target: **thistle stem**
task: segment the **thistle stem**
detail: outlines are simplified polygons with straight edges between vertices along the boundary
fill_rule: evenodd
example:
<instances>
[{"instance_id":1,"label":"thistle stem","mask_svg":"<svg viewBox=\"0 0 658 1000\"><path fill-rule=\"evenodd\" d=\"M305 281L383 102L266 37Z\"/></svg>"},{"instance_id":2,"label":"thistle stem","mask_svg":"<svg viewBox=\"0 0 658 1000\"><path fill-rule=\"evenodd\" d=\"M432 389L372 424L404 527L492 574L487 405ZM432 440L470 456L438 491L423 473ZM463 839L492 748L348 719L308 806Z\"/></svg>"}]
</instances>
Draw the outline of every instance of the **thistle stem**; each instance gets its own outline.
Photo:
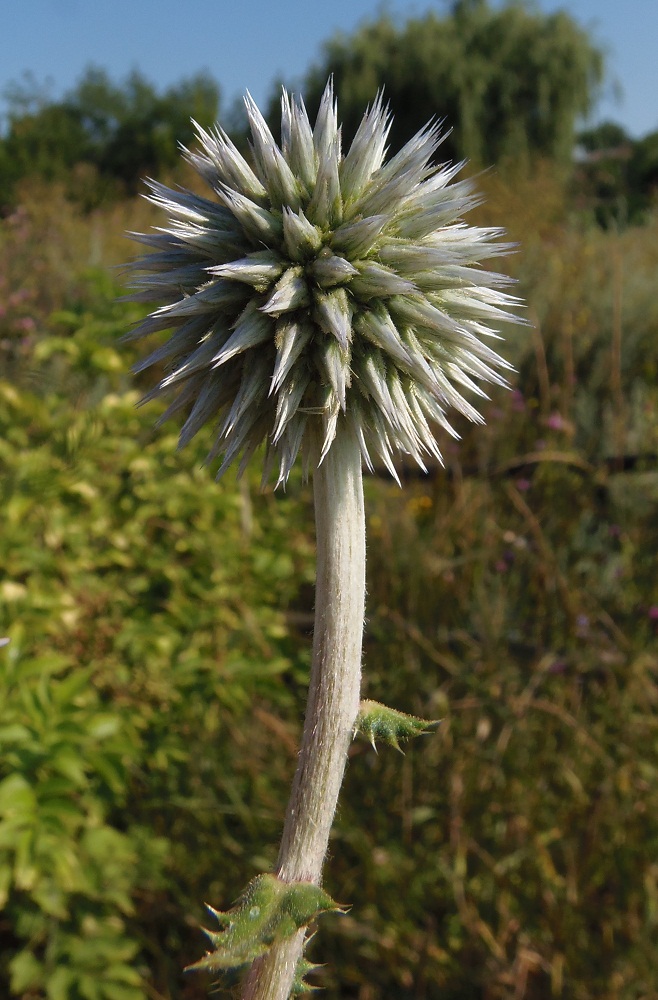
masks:
<instances>
[{"instance_id":1,"label":"thistle stem","mask_svg":"<svg viewBox=\"0 0 658 1000\"><path fill-rule=\"evenodd\" d=\"M311 881L319 885L331 828L359 706L365 590L365 521L360 448L355 438L346 429L336 437L326 457L314 474L314 490L317 548L317 567L313 653L308 701L299 760L288 805L276 873L284 881ZM288 1000L292 987L297 963L302 953L305 929L273 946L268 954L254 963L244 986L241 1000Z\"/></svg>"}]
</instances>

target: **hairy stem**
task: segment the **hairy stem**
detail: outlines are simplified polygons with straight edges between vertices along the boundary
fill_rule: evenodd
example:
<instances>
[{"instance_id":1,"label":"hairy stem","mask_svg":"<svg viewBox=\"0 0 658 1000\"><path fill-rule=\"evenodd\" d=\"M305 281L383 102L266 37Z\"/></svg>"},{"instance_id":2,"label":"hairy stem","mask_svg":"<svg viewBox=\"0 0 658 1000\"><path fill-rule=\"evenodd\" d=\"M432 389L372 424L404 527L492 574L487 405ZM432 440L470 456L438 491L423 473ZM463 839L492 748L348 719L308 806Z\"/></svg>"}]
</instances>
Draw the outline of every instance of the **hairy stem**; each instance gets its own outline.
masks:
<instances>
[{"instance_id":1,"label":"hairy stem","mask_svg":"<svg viewBox=\"0 0 658 1000\"><path fill-rule=\"evenodd\" d=\"M338 435L320 467L314 472L314 488L317 546L317 568L313 656L307 708L299 760L288 805L276 873L283 881L311 881L319 884L349 747L359 706L362 640L365 593L365 521L360 449L356 440L347 432ZM288 1000L305 935L305 930L273 946L268 954L254 963L243 989L242 1000Z\"/></svg>"}]
</instances>

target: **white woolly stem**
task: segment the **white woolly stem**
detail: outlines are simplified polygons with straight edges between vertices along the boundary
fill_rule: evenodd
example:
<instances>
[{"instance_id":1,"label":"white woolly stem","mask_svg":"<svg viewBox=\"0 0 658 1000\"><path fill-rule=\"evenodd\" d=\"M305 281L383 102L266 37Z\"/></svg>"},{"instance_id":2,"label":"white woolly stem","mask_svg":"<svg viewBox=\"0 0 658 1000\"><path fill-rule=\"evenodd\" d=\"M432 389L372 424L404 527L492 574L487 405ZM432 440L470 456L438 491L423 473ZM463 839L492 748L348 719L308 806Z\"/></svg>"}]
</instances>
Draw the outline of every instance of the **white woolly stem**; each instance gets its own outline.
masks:
<instances>
[{"instance_id":1,"label":"white woolly stem","mask_svg":"<svg viewBox=\"0 0 658 1000\"><path fill-rule=\"evenodd\" d=\"M313 657L306 716L299 759L286 816L276 873L283 881L310 881L319 884L337 802L359 706L365 590L365 521L360 449L357 440L348 432L339 433L320 467L314 472L314 487L317 547L317 568ZM266 956L254 963L245 983L241 1000L288 1000L305 935L305 930L273 946Z\"/></svg>"}]
</instances>

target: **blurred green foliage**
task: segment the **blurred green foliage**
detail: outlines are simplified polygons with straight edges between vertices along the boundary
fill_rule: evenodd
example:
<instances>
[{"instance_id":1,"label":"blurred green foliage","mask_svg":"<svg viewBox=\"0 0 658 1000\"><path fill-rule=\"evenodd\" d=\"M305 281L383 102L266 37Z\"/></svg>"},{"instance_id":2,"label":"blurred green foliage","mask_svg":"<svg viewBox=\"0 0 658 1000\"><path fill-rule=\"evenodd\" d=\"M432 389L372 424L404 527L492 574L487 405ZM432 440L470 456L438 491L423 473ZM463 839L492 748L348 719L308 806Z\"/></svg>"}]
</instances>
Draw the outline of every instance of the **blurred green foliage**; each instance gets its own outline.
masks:
<instances>
[{"instance_id":1,"label":"blurred green foliage","mask_svg":"<svg viewBox=\"0 0 658 1000\"><path fill-rule=\"evenodd\" d=\"M207 474L177 460L173 435L152 436L153 412L136 412L137 393L107 393L98 404L74 409L50 394L38 399L4 383L0 394L3 530L1 551L0 618L12 640L2 660L3 727L0 731L1 880L6 900L0 936L5 944L0 968L10 977L12 996L40 987L50 999L145 997L140 981L148 962L179 978L182 937L187 943L186 963L193 960L200 944L185 923L199 917L202 899L231 899L237 871L247 877L273 861L287 755L270 763L272 733L282 729L292 752L293 736L268 706L271 696L288 709L303 682L305 659L289 642L282 614L286 593L311 576L311 544L304 535L295 549L284 508L273 500L266 545L251 522L249 496L243 491L219 491ZM244 731L255 705L260 706L262 737ZM141 958L127 975L124 966L140 951Z\"/></svg>"},{"instance_id":2,"label":"blurred green foliage","mask_svg":"<svg viewBox=\"0 0 658 1000\"><path fill-rule=\"evenodd\" d=\"M208 74L202 73L160 92L136 70L121 84L114 83L103 69L91 66L64 100L56 101L29 75L9 89L5 96L8 105L5 133L0 140L0 209L15 203L17 183L27 177L64 182L71 198L87 209L111 195L124 195L138 190L144 175L160 175L175 166L179 160L178 143L190 144L194 134L191 117L207 128L216 120L219 110L219 87Z\"/></svg>"},{"instance_id":3,"label":"blurred green foliage","mask_svg":"<svg viewBox=\"0 0 658 1000\"><path fill-rule=\"evenodd\" d=\"M574 187L584 208L588 210L599 224L606 227L624 228L628 223L641 223L655 206L658 192L658 131L651 132L639 140L634 140L618 125L612 122L603 122L598 126L583 132L578 136L579 154L574 179Z\"/></svg>"},{"instance_id":4,"label":"blurred green foliage","mask_svg":"<svg viewBox=\"0 0 658 1000\"><path fill-rule=\"evenodd\" d=\"M447 160L466 158L478 169L494 165L508 178L516 171L535 172L538 159L549 157L556 168L569 175L583 215L608 228L641 222L655 203L658 180L658 131L634 140L617 124L606 122L576 134L576 127L588 117L604 80L605 56L593 32L564 11L544 14L529 0L514 0L493 6L487 0L453 0L443 12L397 20L385 11L350 34L339 33L325 43L317 61L296 84L314 117L329 74L334 77L345 141L351 141L365 108L382 86L394 116L389 140L394 151L431 119L444 118L447 128L442 150ZM91 64L74 87L60 99L30 73L4 89L0 135L0 215L10 215L24 200L23 188L36 182L56 183L74 205L88 212L141 190L143 176L181 178L179 144L194 145L193 119L207 129L219 118L221 87L206 71L160 91L137 70L118 83L103 69ZM239 102L221 110L221 122L241 148L247 145L244 110ZM272 87L269 118L276 134L280 121L280 87Z\"/></svg>"},{"instance_id":5,"label":"blurred green foliage","mask_svg":"<svg viewBox=\"0 0 658 1000\"><path fill-rule=\"evenodd\" d=\"M307 72L302 89L311 112L316 113L328 75L333 74L346 139L354 136L365 107L382 87L395 117L390 132L391 149L396 150L432 118L444 119L453 128L441 148L448 160L467 158L479 167L527 161L529 157L546 156L567 165L573 151L575 122L592 108L603 74L603 54L584 29L565 10L546 15L528 3L509 3L493 6L485 0L455 0L444 14L428 13L399 23L386 13L360 26L351 36L341 32L325 44L320 60Z\"/></svg>"},{"instance_id":6,"label":"blurred green foliage","mask_svg":"<svg viewBox=\"0 0 658 1000\"><path fill-rule=\"evenodd\" d=\"M509 183L490 175L478 223L505 223L524 251L511 259L533 327L507 331L504 350L518 368L512 393L497 392L486 408L486 427L461 426L461 442L445 441L446 468L425 479L407 470L403 490L383 479L367 478L369 564L364 695L426 719L444 719L437 732L405 745L405 756L355 741L330 849L326 890L352 910L323 924L308 959L327 963L313 977L332 998L363 1000L653 1000L658 959L658 472L658 316L655 295L658 218L619 233L582 228L550 163ZM128 374L132 354L117 339L140 316L136 305L119 303L109 267L129 254L120 231L157 221L148 206L132 201L83 213L72 208L62 187L26 186L20 207L0 223L0 275L5 284L0 312L0 632L13 640L0 653L0 995L28 1000L202 1000L209 985L180 971L202 956L203 901L225 911L245 883L274 862L300 728L310 651L314 569L311 495L296 475L284 494L258 493L259 473L216 485L204 464L204 441L177 454L175 426L154 429L158 409L134 407L143 387Z\"/></svg>"}]
</instances>

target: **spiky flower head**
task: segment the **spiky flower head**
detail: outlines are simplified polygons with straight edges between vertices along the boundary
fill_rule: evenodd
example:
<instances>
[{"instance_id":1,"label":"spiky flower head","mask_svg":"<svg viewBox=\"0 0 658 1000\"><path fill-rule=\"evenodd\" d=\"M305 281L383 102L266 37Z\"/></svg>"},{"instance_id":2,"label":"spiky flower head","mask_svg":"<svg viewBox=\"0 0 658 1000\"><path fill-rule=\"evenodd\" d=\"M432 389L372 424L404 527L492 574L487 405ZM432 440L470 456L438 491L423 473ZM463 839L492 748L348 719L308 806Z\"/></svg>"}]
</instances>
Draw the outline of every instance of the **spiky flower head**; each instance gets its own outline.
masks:
<instances>
[{"instance_id":1,"label":"spiky flower head","mask_svg":"<svg viewBox=\"0 0 658 1000\"><path fill-rule=\"evenodd\" d=\"M355 434L368 467L375 453L395 477L394 455L409 454L422 468L427 457L441 458L435 433L438 426L454 434L445 414L452 407L475 422L482 419L462 391L484 396L478 382L504 382L498 371L509 366L487 345L500 321L516 321L508 309L518 301L501 289L510 279L479 267L481 261L507 251L500 230L465 226L461 215L475 203L470 181L452 182L461 165L436 165L431 161L444 136L438 124L429 123L386 163L386 144L391 118L380 94L364 116L349 151L343 156L332 82L328 82L313 129L302 101L283 92L280 146L250 96L245 99L251 132L249 161L219 126L209 131L196 127L201 150L184 154L213 191L215 200L150 182L150 200L169 212L169 226L151 235L132 234L153 251L130 266L143 273L135 282L137 298L163 303L131 335L142 338L168 329L170 337L136 368L164 364L166 373L147 399L170 390L176 394L163 419L180 410L187 414L179 441L184 445L208 422L214 426L214 442L208 459L223 456L219 474L239 455L242 469L259 444L266 442L265 474L278 462L278 482L285 482L300 450L308 465L322 461L337 434Z\"/></svg>"}]
</instances>

